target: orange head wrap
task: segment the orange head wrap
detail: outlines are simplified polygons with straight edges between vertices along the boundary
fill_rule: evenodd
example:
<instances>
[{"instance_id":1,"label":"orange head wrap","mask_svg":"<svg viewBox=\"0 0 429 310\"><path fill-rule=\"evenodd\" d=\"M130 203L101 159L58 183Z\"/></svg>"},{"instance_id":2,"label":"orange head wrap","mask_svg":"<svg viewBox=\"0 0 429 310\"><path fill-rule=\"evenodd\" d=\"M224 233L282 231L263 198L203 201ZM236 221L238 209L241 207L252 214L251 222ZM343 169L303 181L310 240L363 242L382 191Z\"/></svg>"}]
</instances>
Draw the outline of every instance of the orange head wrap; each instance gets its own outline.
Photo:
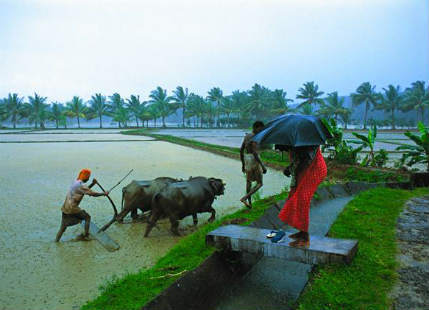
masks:
<instances>
[{"instance_id":1,"label":"orange head wrap","mask_svg":"<svg viewBox=\"0 0 429 310\"><path fill-rule=\"evenodd\" d=\"M78 180L85 180L89 179L89 178L91 174L91 173L90 169L82 169L79 174L78 176Z\"/></svg>"}]
</instances>

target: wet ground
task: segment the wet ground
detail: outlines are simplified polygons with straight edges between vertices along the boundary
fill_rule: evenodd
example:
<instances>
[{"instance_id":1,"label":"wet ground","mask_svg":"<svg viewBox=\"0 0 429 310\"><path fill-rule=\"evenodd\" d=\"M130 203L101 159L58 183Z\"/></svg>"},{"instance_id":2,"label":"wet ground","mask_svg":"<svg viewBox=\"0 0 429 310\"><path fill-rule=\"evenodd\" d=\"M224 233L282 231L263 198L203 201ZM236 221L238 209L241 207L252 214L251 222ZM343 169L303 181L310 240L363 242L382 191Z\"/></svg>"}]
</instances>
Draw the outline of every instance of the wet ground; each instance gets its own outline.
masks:
<instances>
[{"instance_id":1,"label":"wet ground","mask_svg":"<svg viewBox=\"0 0 429 310\"><path fill-rule=\"evenodd\" d=\"M70 241L82 231L80 225L69 228L63 236L62 242L55 244L54 239L61 220L61 207L67 190L81 168L91 168L94 176L106 188L110 188L130 170L134 169L133 174L125 181L124 186L133 179L150 179L160 176L183 178L201 175L221 178L227 183L225 194L213 203L219 217L242 207L237 201L244 192L245 180L240 170L240 162L201 151L143 137L123 136L109 130L74 131L21 134L0 134L0 193L2 212L0 219L0 309L58 309L77 309L88 300L97 297L98 286L104 284L115 275L119 276L151 266L181 238L170 235L168 221L162 221L158 229L154 229L149 238L143 239L145 224L137 223L133 224L113 225L106 231L122 248L117 252L107 252L97 241L83 242ZM105 197L85 197L81 206L88 211L97 225L101 226L113 216L112 208ZM265 196L280 192L290 181L277 171L269 170L264 179L265 183L261 195ZM187 218L180 223L181 234L188 234L192 229L192 218ZM112 199L120 206L121 185L111 193ZM209 213L199 215L200 224L206 223ZM19 143L31 141L40 141L36 143ZM76 142L51 142L68 140Z\"/></svg>"}]
</instances>

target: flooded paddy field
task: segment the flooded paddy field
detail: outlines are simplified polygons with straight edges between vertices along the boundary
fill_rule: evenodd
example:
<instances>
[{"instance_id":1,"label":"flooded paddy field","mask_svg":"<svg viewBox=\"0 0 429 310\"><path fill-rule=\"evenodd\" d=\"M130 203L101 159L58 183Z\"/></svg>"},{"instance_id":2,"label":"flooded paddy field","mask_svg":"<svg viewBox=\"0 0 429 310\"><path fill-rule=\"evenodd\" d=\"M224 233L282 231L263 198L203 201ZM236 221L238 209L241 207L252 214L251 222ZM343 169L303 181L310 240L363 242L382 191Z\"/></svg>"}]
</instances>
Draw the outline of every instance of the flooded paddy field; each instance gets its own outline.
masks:
<instances>
[{"instance_id":1,"label":"flooded paddy field","mask_svg":"<svg viewBox=\"0 0 429 310\"><path fill-rule=\"evenodd\" d=\"M242 208L238 200L245 191L245 181L239 161L218 156L205 152L143 137L138 141L103 141L104 134L109 135L109 140L126 140L131 137L113 133L109 129L105 134L94 130L97 134L73 135L73 139L98 140L98 143L88 142L69 143L65 142L48 143L54 135L41 133L16 135L0 134L0 142L27 141L29 135L39 143L0 143L0 193L2 212L0 219L0 309L32 309L77 309L88 300L97 297L98 287L114 276L119 276L151 266L181 238L170 235L168 220L161 220L158 229L153 229L149 238L142 238L146 224L139 223L127 224L114 224L107 231L110 237L120 244L121 248L115 252L109 252L96 241L82 242L71 241L75 236L82 232L80 225L68 228L60 243L53 242L61 221L61 207L68 189L81 168L90 168L93 172L92 177L96 177L105 188L109 188L118 182L130 169L134 169L134 173L110 194L118 208L121 200L121 188L134 179L150 179L160 176L169 176L179 178L202 175L209 177L221 177L226 183L225 195L216 200L214 204L218 217ZM110 220L113 214L112 207L105 197L85 197L81 205L92 216L92 221L101 226ZM265 196L280 192L290 181L279 172L270 170L264 177L264 186L260 195ZM192 218L182 220L179 227L183 236L192 231ZM198 215L200 225L205 224L210 214L206 213ZM63 138L71 134L68 130Z\"/></svg>"}]
</instances>

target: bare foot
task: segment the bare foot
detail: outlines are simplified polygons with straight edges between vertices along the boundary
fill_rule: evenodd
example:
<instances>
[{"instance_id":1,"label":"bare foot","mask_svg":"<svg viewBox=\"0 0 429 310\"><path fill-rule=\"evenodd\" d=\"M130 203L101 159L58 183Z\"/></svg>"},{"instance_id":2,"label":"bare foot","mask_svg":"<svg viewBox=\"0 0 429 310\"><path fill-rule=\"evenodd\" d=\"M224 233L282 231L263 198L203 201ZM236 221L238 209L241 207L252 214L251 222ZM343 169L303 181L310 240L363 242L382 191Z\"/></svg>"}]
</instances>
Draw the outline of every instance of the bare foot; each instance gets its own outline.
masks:
<instances>
[{"instance_id":1,"label":"bare foot","mask_svg":"<svg viewBox=\"0 0 429 310\"><path fill-rule=\"evenodd\" d=\"M296 239L302 239L304 237L304 233L301 231L298 232L290 235L289 234L289 238Z\"/></svg>"},{"instance_id":2,"label":"bare foot","mask_svg":"<svg viewBox=\"0 0 429 310\"><path fill-rule=\"evenodd\" d=\"M294 247L309 247L310 243L309 240L298 239L289 243L289 246Z\"/></svg>"},{"instance_id":3,"label":"bare foot","mask_svg":"<svg viewBox=\"0 0 429 310\"><path fill-rule=\"evenodd\" d=\"M252 207L247 201L247 199L240 199L240 200L248 209L252 209Z\"/></svg>"},{"instance_id":4,"label":"bare foot","mask_svg":"<svg viewBox=\"0 0 429 310\"><path fill-rule=\"evenodd\" d=\"M78 241L89 241L91 240L89 236L90 235L81 234L77 236L76 239Z\"/></svg>"}]
</instances>

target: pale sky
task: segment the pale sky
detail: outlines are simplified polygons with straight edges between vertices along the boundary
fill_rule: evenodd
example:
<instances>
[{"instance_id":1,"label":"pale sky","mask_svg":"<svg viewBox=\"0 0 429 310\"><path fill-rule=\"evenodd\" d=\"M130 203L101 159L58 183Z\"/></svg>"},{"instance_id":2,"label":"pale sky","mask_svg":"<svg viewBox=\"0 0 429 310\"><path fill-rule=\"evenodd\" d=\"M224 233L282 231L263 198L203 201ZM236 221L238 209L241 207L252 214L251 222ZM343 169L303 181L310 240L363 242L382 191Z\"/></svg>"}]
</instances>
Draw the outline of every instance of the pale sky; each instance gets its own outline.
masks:
<instances>
[{"instance_id":1,"label":"pale sky","mask_svg":"<svg viewBox=\"0 0 429 310\"><path fill-rule=\"evenodd\" d=\"M405 87L417 80L429 81L429 0L179 0L175 1L159 0L0 0L0 99L16 91L21 97L36 93L48 97L48 102L56 101L67 102L76 94L87 100L95 93L107 95L117 92L126 97L136 93L144 99L159 85L171 92L178 85L188 87L190 91L203 95L212 87L218 86L227 94L236 89L247 90L256 82L273 89L281 88L288 92L288 98L295 98L298 88L306 81L315 81L323 92L336 91L346 96L364 81L376 84L377 91L391 83Z\"/></svg>"}]
</instances>

